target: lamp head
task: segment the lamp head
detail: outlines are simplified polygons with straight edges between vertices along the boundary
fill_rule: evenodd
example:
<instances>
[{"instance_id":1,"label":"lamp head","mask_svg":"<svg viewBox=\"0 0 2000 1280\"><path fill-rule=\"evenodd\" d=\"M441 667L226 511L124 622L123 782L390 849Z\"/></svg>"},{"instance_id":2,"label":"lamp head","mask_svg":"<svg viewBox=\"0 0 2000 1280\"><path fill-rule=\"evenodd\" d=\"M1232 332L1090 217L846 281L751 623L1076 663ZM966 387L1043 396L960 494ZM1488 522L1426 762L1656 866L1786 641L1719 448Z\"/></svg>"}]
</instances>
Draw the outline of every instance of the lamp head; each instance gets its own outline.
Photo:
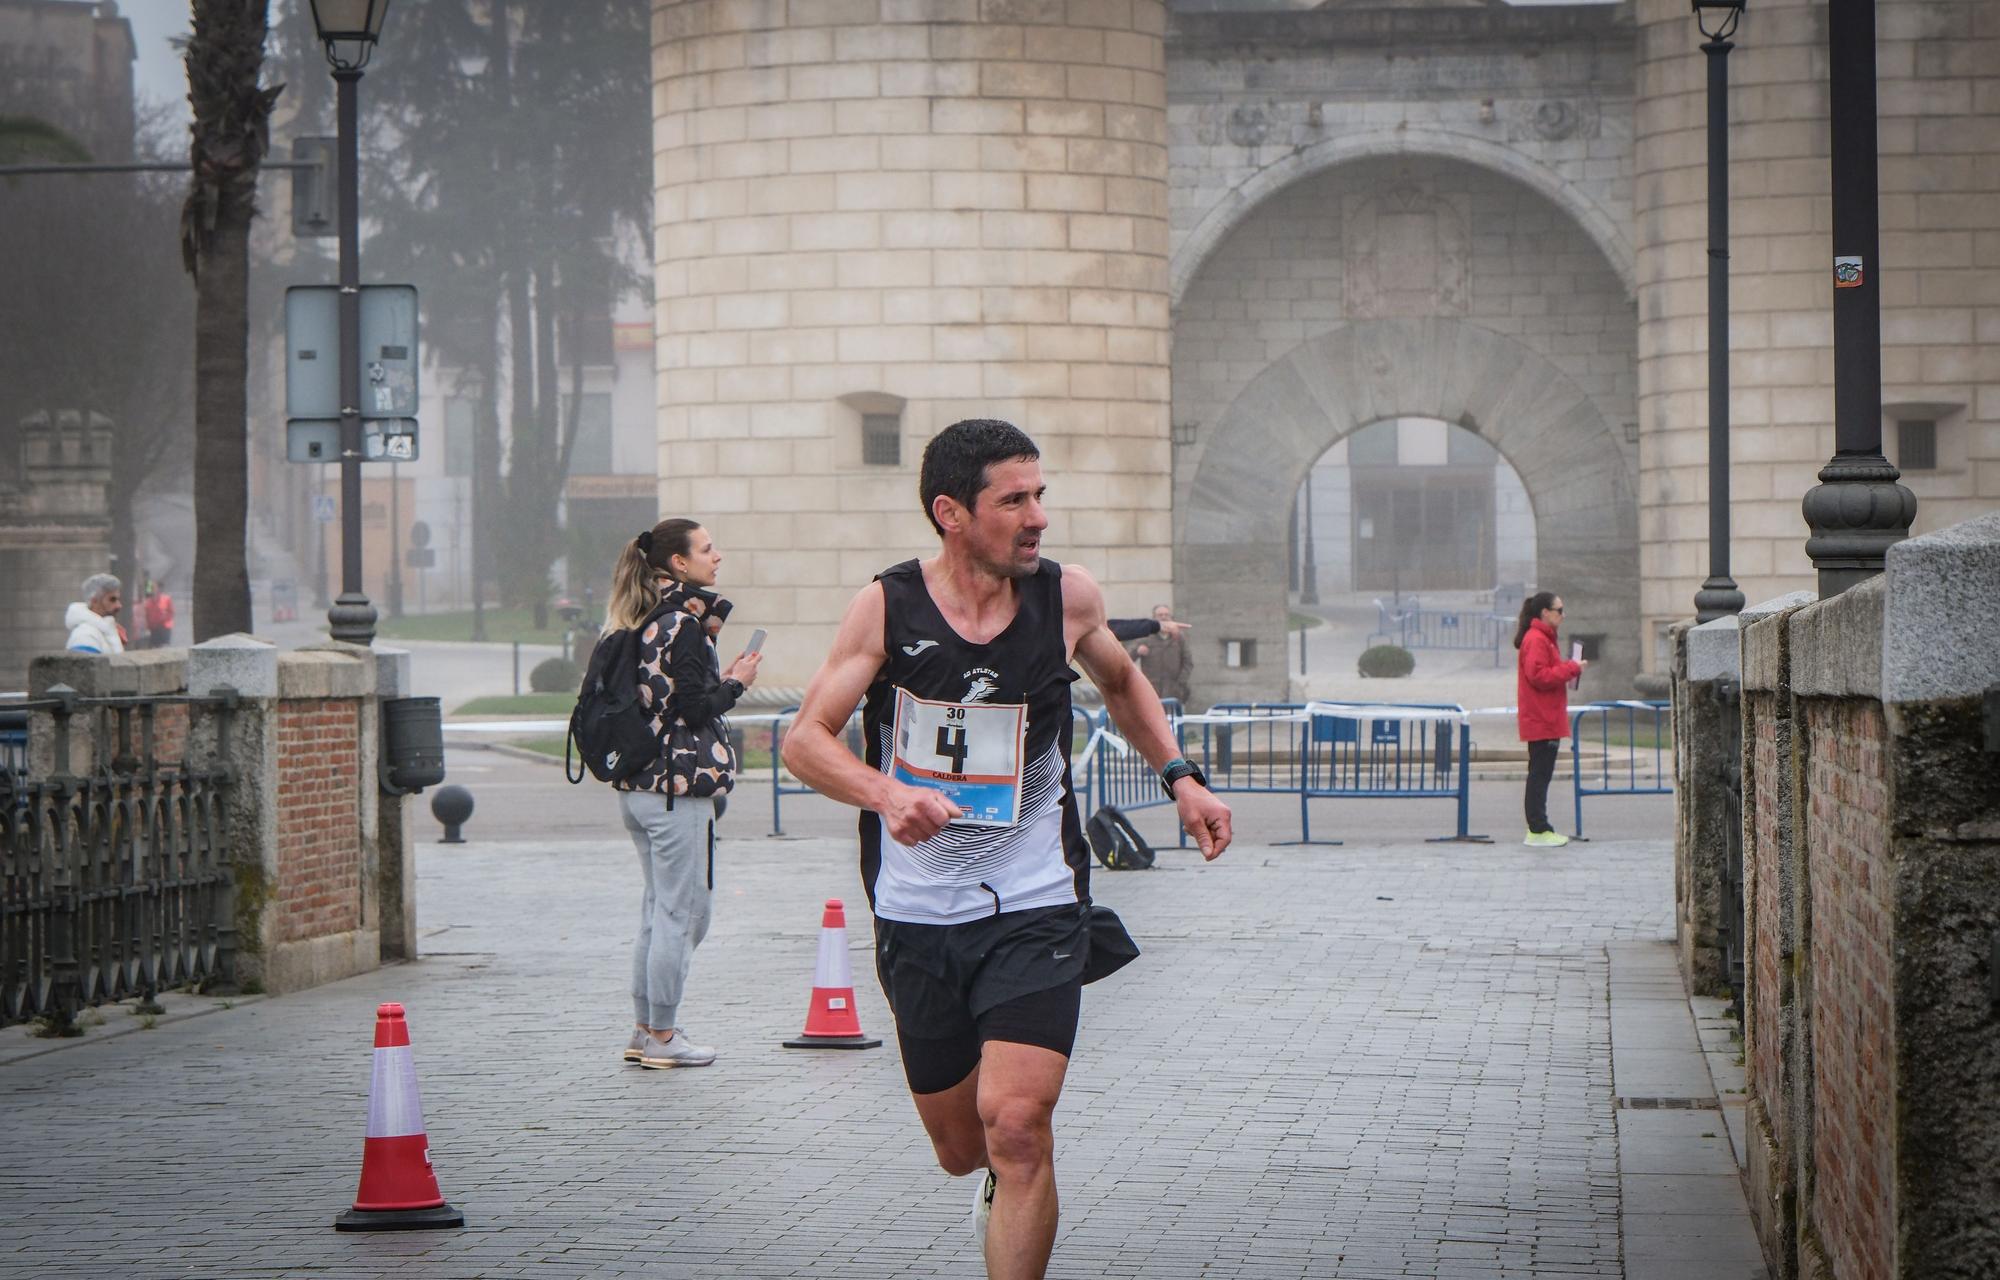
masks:
<instances>
[{"instance_id":1,"label":"lamp head","mask_svg":"<svg viewBox=\"0 0 2000 1280\"><path fill-rule=\"evenodd\" d=\"M1733 34L1746 6L1747 0L1690 0L1699 28L1710 40L1725 40Z\"/></svg>"},{"instance_id":2,"label":"lamp head","mask_svg":"<svg viewBox=\"0 0 2000 1280\"><path fill-rule=\"evenodd\" d=\"M338 71L357 71L365 66L380 36L389 0L311 0L314 23L330 64Z\"/></svg>"}]
</instances>

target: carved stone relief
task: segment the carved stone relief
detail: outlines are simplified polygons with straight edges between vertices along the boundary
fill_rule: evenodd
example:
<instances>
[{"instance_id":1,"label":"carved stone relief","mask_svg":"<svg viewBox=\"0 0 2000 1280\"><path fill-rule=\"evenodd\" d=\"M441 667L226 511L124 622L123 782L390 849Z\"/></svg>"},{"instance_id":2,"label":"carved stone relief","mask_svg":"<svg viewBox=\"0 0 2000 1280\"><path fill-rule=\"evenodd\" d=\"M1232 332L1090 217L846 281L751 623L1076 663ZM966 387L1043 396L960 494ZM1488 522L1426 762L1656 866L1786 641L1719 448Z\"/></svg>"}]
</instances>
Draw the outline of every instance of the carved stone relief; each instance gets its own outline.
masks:
<instances>
[{"instance_id":1,"label":"carved stone relief","mask_svg":"<svg viewBox=\"0 0 2000 1280\"><path fill-rule=\"evenodd\" d=\"M1343 210L1344 256L1344 302L1347 315L1354 318L1401 316L1453 316L1465 314L1468 299L1469 203L1465 195L1438 195L1417 184L1405 184L1375 195L1346 197Z\"/></svg>"}]
</instances>

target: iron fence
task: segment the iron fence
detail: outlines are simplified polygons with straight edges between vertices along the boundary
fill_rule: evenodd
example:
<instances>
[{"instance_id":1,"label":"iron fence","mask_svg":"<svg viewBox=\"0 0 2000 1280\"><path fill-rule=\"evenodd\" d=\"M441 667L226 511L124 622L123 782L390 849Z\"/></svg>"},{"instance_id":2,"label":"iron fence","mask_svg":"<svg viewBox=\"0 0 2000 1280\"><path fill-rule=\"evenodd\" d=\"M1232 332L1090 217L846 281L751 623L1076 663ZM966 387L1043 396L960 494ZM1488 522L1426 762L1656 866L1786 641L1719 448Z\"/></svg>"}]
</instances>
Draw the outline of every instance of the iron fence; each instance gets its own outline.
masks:
<instances>
[{"instance_id":1,"label":"iron fence","mask_svg":"<svg viewBox=\"0 0 2000 1280\"><path fill-rule=\"evenodd\" d=\"M160 990L228 975L234 958L233 897L234 869L225 836L223 806L232 778L226 763L235 695L86 698L62 689L9 707L48 718L51 767L40 777L26 769L0 770L0 1024L43 1018L57 1031L66 1031L84 1006L140 995L142 1012L159 1010L152 1000ZM189 759L184 747L197 720L213 727L214 756L204 763ZM93 764L86 772L70 772L71 748L77 736L88 736ZM161 711L184 707L171 726L162 726Z\"/></svg>"}]
</instances>

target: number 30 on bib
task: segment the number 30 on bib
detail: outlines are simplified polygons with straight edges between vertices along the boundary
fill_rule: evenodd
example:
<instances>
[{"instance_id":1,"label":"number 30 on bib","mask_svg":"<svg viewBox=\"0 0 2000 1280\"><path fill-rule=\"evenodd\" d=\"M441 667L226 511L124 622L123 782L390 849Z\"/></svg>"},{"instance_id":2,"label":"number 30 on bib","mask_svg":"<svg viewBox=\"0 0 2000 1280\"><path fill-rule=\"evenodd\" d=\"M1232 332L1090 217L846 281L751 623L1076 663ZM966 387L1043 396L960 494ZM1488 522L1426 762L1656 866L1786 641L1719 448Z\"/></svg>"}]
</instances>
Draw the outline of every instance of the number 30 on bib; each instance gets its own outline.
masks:
<instances>
[{"instance_id":1,"label":"number 30 on bib","mask_svg":"<svg viewBox=\"0 0 2000 1280\"><path fill-rule=\"evenodd\" d=\"M1025 704L944 703L921 699L897 688L892 775L900 782L938 790L966 812L954 822L965 825L1013 826L1019 813L1026 716Z\"/></svg>"}]
</instances>

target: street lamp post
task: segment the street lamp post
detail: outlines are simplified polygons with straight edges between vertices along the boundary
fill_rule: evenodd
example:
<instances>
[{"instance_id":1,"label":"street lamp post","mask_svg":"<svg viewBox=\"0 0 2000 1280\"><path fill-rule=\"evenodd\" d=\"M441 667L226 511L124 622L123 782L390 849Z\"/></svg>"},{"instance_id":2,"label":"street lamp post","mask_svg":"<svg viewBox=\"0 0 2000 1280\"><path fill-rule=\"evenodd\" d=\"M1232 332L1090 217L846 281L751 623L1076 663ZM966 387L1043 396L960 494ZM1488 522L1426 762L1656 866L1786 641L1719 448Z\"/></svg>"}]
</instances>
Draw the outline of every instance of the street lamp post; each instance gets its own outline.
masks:
<instances>
[{"instance_id":1,"label":"street lamp post","mask_svg":"<svg viewBox=\"0 0 2000 1280\"><path fill-rule=\"evenodd\" d=\"M358 83L380 33L389 0L311 0L315 25L336 81L338 173L338 312L340 347L342 590L327 615L332 639L368 646L374 637L377 614L367 597L362 583L361 500L362 425L361 420L360 286L358 254Z\"/></svg>"},{"instance_id":2,"label":"street lamp post","mask_svg":"<svg viewBox=\"0 0 2000 1280\"><path fill-rule=\"evenodd\" d=\"M1745 8L1745 0L1692 0L1699 30L1708 39L1701 47L1707 58L1707 156L1709 259L1708 319L1709 575L1694 598L1698 623L1740 613L1747 601L1730 572L1730 437L1728 218L1727 56L1733 47L1731 39Z\"/></svg>"},{"instance_id":3,"label":"street lamp post","mask_svg":"<svg viewBox=\"0 0 2000 1280\"><path fill-rule=\"evenodd\" d=\"M1834 327L1835 453L1803 500L1802 511L1811 532L1805 547L1815 566L1822 600L1882 572L1887 548L1907 535L1916 513L1916 500L1882 452L1880 284L1874 0L1830 0L1828 11Z\"/></svg>"}]
</instances>

